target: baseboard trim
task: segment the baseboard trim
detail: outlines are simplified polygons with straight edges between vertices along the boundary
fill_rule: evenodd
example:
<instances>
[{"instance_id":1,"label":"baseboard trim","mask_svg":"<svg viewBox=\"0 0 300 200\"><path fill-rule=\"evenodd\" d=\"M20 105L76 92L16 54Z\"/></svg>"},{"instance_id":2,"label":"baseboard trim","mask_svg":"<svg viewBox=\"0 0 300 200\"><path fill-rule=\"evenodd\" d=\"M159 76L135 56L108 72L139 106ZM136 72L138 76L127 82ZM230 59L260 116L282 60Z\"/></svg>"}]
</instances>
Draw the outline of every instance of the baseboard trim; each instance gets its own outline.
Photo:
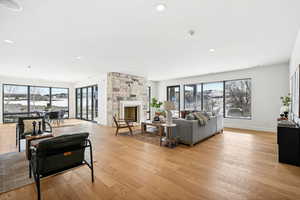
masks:
<instances>
[{"instance_id":1,"label":"baseboard trim","mask_svg":"<svg viewBox=\"0 0 300 200\"><path fill-rule=\"evenodd\" d=\"M255 133L259 133L257 132L262 133L275 134L275 133L274 131L270 131L256 130L252 129L236 128L228 127L224 127L224 131L226 132L227 131L242 132Z\"/></svg>"}]
</instances>

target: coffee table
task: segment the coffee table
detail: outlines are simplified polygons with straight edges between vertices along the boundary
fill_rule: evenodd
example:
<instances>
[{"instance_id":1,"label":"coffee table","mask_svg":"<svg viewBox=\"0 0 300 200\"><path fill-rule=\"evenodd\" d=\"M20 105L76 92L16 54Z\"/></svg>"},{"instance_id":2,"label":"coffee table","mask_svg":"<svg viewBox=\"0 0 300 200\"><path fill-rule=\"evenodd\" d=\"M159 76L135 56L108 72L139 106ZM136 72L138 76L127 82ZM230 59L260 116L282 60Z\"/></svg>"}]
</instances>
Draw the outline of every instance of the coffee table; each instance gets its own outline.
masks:
<instances>
[{"instance_id":1,"label":"coffee table","mask_svg":"<svg viewBox=\"0 0 300 200\"><path fill-rule=\"evenodd\" d=\"M161 136L163 135L164 130L163 123L159 122L153 122L149 120L149 121L142 122L141 124L141 128L142 134L145 134L147 131L147 126L153 126L158 128L158 135Z\"/></svg>"},{"instance_id":2,"label":"coffee table","mask_svg":"<svg viewBox=\"0 0 300 200\"><path fill-rule=\"evenodd\" d=\"M25 137L26 141L26 156L29 161L31 159L30 154L30 146L31 141L45 139L45 138L49 138L54 137L54 134L52 133L41 133L43 134L33 135L28 135Z\"/></svg>"}]
</instances>

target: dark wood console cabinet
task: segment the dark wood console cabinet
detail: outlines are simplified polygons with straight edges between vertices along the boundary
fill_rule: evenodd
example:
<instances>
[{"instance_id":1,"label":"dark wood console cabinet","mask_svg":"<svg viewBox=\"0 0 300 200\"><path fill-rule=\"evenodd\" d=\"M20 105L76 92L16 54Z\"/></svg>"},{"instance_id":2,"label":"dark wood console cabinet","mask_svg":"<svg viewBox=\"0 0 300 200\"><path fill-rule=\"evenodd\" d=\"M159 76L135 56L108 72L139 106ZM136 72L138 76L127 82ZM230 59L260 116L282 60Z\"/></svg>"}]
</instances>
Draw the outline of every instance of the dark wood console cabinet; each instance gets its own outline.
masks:
<instances>
[{"instance_id":1,"label":"dark wood console cabinet","mask_svg":"<svg viewBox=\"0 0 300 200\"><path fill-rule=\"evenodd\" d=\"M277 130L278 155L279 161L280 162L295 165L300 166L300 128L298 127L294 128L286 127L282 127L278 125Z\"/></svg>"}]
</instances>

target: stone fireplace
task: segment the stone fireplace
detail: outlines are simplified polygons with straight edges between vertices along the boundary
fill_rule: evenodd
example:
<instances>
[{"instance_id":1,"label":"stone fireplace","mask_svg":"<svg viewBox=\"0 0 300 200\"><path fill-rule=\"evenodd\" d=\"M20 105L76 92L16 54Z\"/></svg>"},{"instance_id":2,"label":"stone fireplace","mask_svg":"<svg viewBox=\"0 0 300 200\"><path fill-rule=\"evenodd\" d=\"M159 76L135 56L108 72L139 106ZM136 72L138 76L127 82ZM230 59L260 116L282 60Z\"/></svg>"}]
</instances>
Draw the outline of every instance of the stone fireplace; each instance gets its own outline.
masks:
<instances>
[{"instance_id":1,"label":"stone fireplace","mask_svg":"<svg viewBox=\"0 0 300 200\"><path fill-rule=\"evenodd\" d=\"M148 87L147 86L147 80L143 77L120 73L114 72L109 72L107 80L107 119L108 125L113 125L112 116L116 116L120 119L129 118L135 120L137 125L147 118L147 106L149 98L147 96Z\"/></svg>"},{"instance_id":2,"label":"stone fireplace","mask_svg":"<svg viewBox=\"0 0 300 200\"><path fill-rule=\"evenodd\" d=\"M119 109L120 107L119 115L121 119L125 119L130 120L137 123L138 124L143 121L144 121L144 115L143 106L143 102L141 101L120 101L120 104Z\"/></svg>"}]
</instances>

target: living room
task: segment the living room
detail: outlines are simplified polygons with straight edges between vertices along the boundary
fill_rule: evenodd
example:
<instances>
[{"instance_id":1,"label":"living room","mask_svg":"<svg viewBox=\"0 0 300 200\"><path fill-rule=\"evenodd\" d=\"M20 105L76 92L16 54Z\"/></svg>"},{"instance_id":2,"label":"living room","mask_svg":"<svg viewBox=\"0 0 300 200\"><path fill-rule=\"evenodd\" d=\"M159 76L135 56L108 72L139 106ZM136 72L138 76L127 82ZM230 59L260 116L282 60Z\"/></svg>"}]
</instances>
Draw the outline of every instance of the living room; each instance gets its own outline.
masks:
<instances>
[{"instance_id":1,"label":"living room","mask_svg":"<svg viewBox=\"0 0 300 200\"><path fill-rule=\"evenodd\" d=\"M218 2L205 0L200 2L158 1L107 2L90 0L86 2L58 1L35 2L24 0L0 0L0 199L155 199L300 199L300 130L299 126L300 112L300 25L299 2L263 1L230 1Z\"/></svg>"}]
</instances>

